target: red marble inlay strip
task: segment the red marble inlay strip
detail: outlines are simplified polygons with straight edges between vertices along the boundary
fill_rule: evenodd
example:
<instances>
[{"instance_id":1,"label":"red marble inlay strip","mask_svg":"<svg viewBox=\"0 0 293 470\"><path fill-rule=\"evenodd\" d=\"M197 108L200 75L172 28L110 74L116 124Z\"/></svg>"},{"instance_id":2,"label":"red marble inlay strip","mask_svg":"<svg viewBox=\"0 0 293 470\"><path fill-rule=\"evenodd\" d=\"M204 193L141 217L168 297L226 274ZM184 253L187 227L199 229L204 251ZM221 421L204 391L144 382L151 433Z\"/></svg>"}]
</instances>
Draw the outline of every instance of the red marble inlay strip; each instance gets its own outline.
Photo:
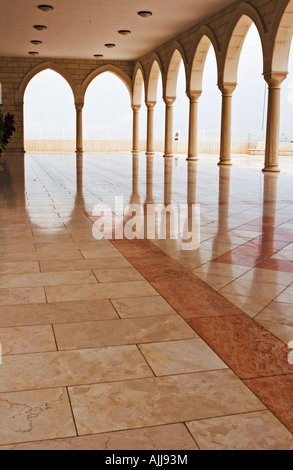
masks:
<instances>
[{"instance_id":1,"label":"red marble inlay strip","mask_svg":"<svg viewBox=\"0 0 293 470\"><path fill-rule=\"evenodd\" d=\"M293 398L292 393L293 367L288 364L288 351L286 345L206 284L188 271L148 240L111 240L112 244L125 256L165 299L190 325L219 356L247 385L290 430L293 431ZM257 257L252 257L247 261L251 264L252 258L257 265ZM245 261L245 255L237 255L242 257Z\"/></svg>"},{"instance_id":2,"label":"red marble inlay strip","mask_svg":"<svg viewBox=\"0 0 293 470\"><path fill-rule=\"evenodd\" d=\"M260 399L283 423L293 433L293 375L289 375L285 375L245 380L246 384Z\"/></svg>"},{"instance_id":3,"label":"red marble inlay strip","mask_svg":"<svg viewBox=\"0 0 293 470\"><path fill-rule=\"evenodd\" d=\"M283 342L279 340L248 316L243 314L242 316L223 317L211 318L203 318L188 320L188 322L192 327L226 363L241 379L245 379L283 374L288 374L293 372L293 367L288 364L288 351L287 347Z\"/></svg>"}]
</instances>

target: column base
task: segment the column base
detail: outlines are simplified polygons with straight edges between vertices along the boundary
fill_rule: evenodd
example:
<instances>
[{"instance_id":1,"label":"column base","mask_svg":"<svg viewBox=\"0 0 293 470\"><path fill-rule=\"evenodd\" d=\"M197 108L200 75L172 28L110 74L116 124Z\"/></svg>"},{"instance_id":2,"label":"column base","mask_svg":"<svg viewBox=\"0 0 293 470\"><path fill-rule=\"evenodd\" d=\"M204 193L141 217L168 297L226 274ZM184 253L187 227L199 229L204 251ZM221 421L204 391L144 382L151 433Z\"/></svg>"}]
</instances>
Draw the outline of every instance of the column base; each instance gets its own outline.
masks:
<instances>
[{"instance_id":1,"label":"column base","mask_svg":"<svg viewBox=\"0 0 293 470\"><path fill-rule=\"evenodd\" d=\"M78 149L74 152L77 154L83 154L84 152L84 150L78 150Z\"/></svg>"},{"instance_id":2,"label":"column base","mask_svg":"<svg viewBox=\"0 0 293 470\"><path fill-rule=\"evenodd\" d=\"M155 156L155 152L146 152L146 154L144 154L148 157L152 157Z\"/></svg>"},{"instance_id":3,"label":"column base","mask_svg":"<svg viewBox=\"0 0 293 470\"><path fill-rule=\"evenodd\" d=\"M218 162L218 166L231 166L233 165L232 161L226 160L228 161L220 161Z\"/></svg>"},{"instance_id":4,"label":"column base","mask_svg":"<svg viewBox=\"0 0 293 470\"><path fill-rule=\"evenodd\" d=\"M280 170L278 165L276 166L271 166L265 167L262 171L262 172L267 173L267 172L272 173L280 173Z\"/></svg>"},{"instance_id":5,"label":"column base","mask_svg":"<svg viewBox=\"0 0 293 470\"><path fill-rule=\"evenodd\" d=\"M174 154L165 154L164 153L163 158L174 158Z\"/></svg>"},{"instance_id":6,"label":"column base","mask_svg":"<svg viewBox=\"0 0 293 470\"><path fill-rule=\"evenodd\" d=\"M188 161L192 161L196 162L200 160L199 159L197 156L188 156L186 160Z\"/></svg>"}]
</instances>

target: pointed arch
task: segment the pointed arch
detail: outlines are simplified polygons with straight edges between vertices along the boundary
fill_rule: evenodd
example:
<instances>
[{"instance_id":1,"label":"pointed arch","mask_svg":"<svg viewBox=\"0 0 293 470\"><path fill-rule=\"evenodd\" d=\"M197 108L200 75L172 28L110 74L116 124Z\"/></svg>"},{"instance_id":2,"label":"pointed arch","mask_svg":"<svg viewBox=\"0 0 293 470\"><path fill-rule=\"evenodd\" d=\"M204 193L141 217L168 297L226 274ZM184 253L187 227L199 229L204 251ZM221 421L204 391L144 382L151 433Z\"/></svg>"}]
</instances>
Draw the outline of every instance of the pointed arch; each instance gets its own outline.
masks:
<instances>
[{"instance_id":1,"label":"pointed arch","mask_svg":"<svg viewBox=\"0 0 293 470\"><path fill-rule=\"evenodd\" d=\"M16 102L23 102L26 89L30 81L37 75L43 71L47 70L51 70L57 73L63 77L71 88L76 103L77 100L77 92L76 85L73 79L66 69L60 65L56 63L48 61L37 65L26 74L21 83L16 93Z\"/></svg>"},{"instance_id":2,"label":"pointed arch","mask_svg":"<svg viewBox=\"0 0 293 470\"><path fill-rule=\"evenodd\" d=\"M219 83L237 83L238 67L242 48L248 32L253 23L254 23L258 31L262 47L263 55L264 58L266 31L263 21L256 8L246 3L242 3L238 8L231 22L227 32L222 53L222 66L219 72Z\"/></svg>"},{"instance_id":3,"label":"pointed arch","mask_svg":"<svg viewBox=\"0 0 293 470\"><path fill-rule=\"evenodd\" d=\"M195 40L192 51L192 58L188 72L187 81L187 91L202 91L202 85L203 75L206 59L211 46L213 47L215 53L217 64L218 66L219 54L219 49L217 40L214 34L210 28L204 25L199 31Z\"/></svg>"},{"instance_id":4,"label":"pointed arch","mask_svg":"<svg viewBox=\"0 0 293 470\"><path fill-rule=\"evenodd\" d=\"M115 75L119 78L120 78L127 88L130 95L130 100L132 97L132 82L131 78L127 75L128 74L118 67L110 64L105 65L101 66L90 73L86 78L80 88L80 96L84 99L87 90L89 86L94 79L100 75L104 73L109 72Z\"/></svg>"},{"instance_id":5,"label":"pointed arch","mask_svg":"<svg viewBox=\"0 0 293 470\"><path fill-rule=\"evenodd\" d=\"M290 51L292 42L293 30L293 0L284 0L281 4L276 16L275 22L273 26L273 32L272 36L273 40L271 47L271 64L267 64L266 67L267 71L280 72L288 73L288 64Z\"/></svg>"},{"instance_id":6,"label":"pointed arch","mask_svg":"<svg viewBox=\"0 0 293 470\"><path fill-rule=\"evenodd\" d=\"M145 84L145 75L144 70L140 62L139 61L136 65L134 72L133 79L132 101L133 106L141 106L142 104L142 91Z\"/></svg>"},{"instance_id":7,"label":"pointed arch","mask_svg":"<svg viewBox=\"0 0 293 470\"><path fill-rule=\"evenodd\" d=\"M180 65L183 60L185 71L185 76L187 76L187 66L188 64L185 52L181 44L177 40L173 44L171 49L169 53L167 64L166 71L164 78L164 94L165 98L176 98L176 93L178 76Z\"/></svg>"},{"instance_id":8,"label":"pointed arch","mask_svg":"<svg viewBox=\"0 0 293 470\"><path fill-rule=\"evenodd\" d=\"M160 75L161 73L161 78L163 83L163 69L161 61L158 55L157 54L153 54L151 61L151 65L150 69L146 83L146 101L149 102L156 102L157 100L157 96L158 84Z\"/></svg>"}]
</instances>

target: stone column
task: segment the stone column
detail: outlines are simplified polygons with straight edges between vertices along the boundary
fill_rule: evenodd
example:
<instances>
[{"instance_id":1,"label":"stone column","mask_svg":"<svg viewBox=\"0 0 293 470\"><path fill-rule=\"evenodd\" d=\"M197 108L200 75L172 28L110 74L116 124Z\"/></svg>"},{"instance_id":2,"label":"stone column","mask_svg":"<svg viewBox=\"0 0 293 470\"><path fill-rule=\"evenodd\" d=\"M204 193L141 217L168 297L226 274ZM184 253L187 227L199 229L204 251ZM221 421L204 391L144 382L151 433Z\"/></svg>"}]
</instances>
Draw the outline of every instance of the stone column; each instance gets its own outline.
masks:
<instances>
[{"instance_id":1,"label":"stone column","mask_svg":"<svg viewBox=\"0 0 293 470\"><path fill-rule=\"evenodd\" d=\"M190 101L189 129L188 155L187 161L188 160L198 161L198 100L203 92L199 91L188 91L187 95Z\"/></svg>"},{"instance_id":2,"label":"stone column","mask_svg":"<svg viewBox=\"0 0 293 470\"><path fill-rule=\"evenodd\" d=\"M146 155L148 156L152 156L155 154L154 149L154 107L155 109L156 102L146 102L147 110L147 142Z\"/></svg>"},{"instance_id":3,"label":"stone column","mask_svg":"<svg viewBox=\"0 0 293 470\"><path fill-rule=\"evenodd\" d=\"M83 153L83 111L84 103L77 103L75 104L76 108L76 153L79 153L77 154Z\"/></svg>"},{"instance_id":4,"label":"stone column","mask_svg":"<svg viewBox=\"0 0 293 470\"><path fill-rule=\"evenodd\" d=\"M173 105L176 99L175 97L169 98L164 97L164 101L166 105L166 109L165 130L165 150L164 157L166 158L170 158L174 157L173 148L173 137L174 139L173 132Z\"/></svg>"},{"instance_id":5,"label":"stone column","mask_svg":"<svg viewBox=\"0 0 293 470\"><path fill-rule=\"evenodd\" d=\"M265 161L265 166L263 170L265 172L279 172L279 141L280 119L280 109L281 87L282 82L287 78L287 72L270 72L263 75L268 85L268 106L267 129L266 138Z\"/></svg>"},{"instance_id":6,"label":"stone column","mask_svg":"<svg viewBox=\"0 0 293 470\"><path fill-rule=\"evenodd\" d=\"M221 135L220 156L219 165L225 165L232 166L231 153L231 136L232 114L232 99L233 93L236 88L237 84L235 83L223 83L218 85L220 90L222 93L222 110L221 131Z\"/></svg>"},{"instance_id":7,"label":"stone column","mask_svg":"<svg viewBox=\"0 0 293 470\"><path fill-rule=\"evenodd\" d=\"M140 152L140 148L139 129L139 114L141 106L137 105L133 105L132 107L133 113L133 140L132 153L138 153Z\"/></svg>"}]
</instances>

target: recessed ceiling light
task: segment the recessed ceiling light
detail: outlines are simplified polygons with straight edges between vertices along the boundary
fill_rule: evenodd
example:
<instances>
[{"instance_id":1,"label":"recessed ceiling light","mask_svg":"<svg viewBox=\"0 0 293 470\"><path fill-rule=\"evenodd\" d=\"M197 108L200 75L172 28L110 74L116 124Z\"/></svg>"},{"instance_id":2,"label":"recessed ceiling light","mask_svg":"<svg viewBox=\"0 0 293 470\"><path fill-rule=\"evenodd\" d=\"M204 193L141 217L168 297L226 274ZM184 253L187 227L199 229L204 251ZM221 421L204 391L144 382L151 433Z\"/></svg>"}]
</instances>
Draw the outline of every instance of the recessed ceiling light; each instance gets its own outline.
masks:
<instances>
[{"instance_id":1,"label":"recessed ceiling light","mask_svg":"<svg viewBox=\"0 0 293 470\"><path fill-rule=\"evenodd\" d=\"M30 41L32 44L37 45L41 45L42 43L42 41L38 40L34 40Z\"/></svg>"},{"instance_id":2,"label":"recessed ceiling light","mask_svg":"<svg viewBox=\"0 0 293 470\"><path fill-rule=\"evenodd\" d=\"M129 30L119 30L118 33L124 36L131 34L131 31Z\"/></svg>"},{"instance_id":3,"label":"recessed ceiling light","mask_svg":"<svg viewBox=\"0 0 293 470\"><path fill-rule=\"evenodd\" d=\"M98 59L101 58L105 57L101 54L94 54L94 57Z\"/></svg>"},{"instance_id":4,"label":"recessed ceiling light","mask_svg":"<svg viewBox=\"0 0 293 470\"><path fill-rule=\"evenodd\" d=\"M152 12L148 11L140 11L139 10L138 15L144 18L146 18L152 16Z\"/></svg>"},{"instance_id":5,"label":"recessed ceiling light","mask_svg":"<svg viewBox=\"0 0 293 470\"><path fill-rule=\"evenodd\" d=\"M43 31L47 29L47 27L43 25L35 25L34 28L35 29L39 31Z\"/></svg>"},{"instance_id":6,"label":"recessed ceiling light","mask_svg":"<svg viewBox=\"0 0 293 470\"><path fill-rule=\"evenodd\" d=\"M54 10L54 7L50 5L39 5L38 7L41 11L46 12L48 12Z\"/></svg>"},{"instance_id":7,"label":"recessed ceiling light","mask_svg":"<svg viewBox=\"0 0 293 470\"><path fill-rule=\"evenodd\" d=\"M116 45L111 43L107 43L109 44L105 44L105 47L109 48L113 48L117 46Z\"/></svg>"},{"instance_id":8,"label":"recessed ceiling light","mask_svg":"<svg viewBox=\"0 0 293 470\"><path fill-rule=\"evenodd\" d=\"M28 55L34 56L39 55L39 52L33 51L32 51L28 53L30 54Z\"/></svg>"}]
</instances>

